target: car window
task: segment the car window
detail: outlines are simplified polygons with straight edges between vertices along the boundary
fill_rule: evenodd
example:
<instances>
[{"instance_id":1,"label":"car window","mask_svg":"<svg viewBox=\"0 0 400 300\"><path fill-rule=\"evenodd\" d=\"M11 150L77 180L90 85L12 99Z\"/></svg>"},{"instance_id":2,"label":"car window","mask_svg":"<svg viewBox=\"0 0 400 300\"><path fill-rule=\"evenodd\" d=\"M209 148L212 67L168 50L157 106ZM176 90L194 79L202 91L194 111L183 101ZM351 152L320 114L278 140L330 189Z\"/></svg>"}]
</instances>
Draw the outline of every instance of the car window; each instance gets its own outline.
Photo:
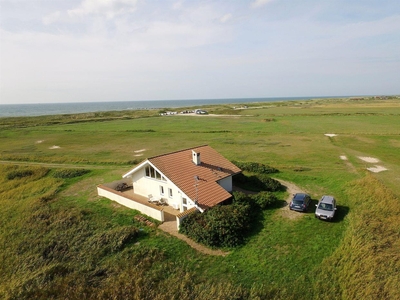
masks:
<instances>
[{"instance_id":1,"label":"car window","mask_svg":"<svg viewBox=\"0 0 400 300\"><path fill-rule=\"evenodd\" d=\"M298 200L294 199L293 202L293 204L303 204L303 200Z\"/></svg>"},{"instance_id":2,"label":"car window","mask_svg":"<svg viewBox=\"0 0 400 300\"><path fill-rule=\"evenodd\" d=\"M318 208L323 210L332 211L333 209L333 205L328 203L320 203L320 206L319 204Z\"/></svg>"}]
</instances>

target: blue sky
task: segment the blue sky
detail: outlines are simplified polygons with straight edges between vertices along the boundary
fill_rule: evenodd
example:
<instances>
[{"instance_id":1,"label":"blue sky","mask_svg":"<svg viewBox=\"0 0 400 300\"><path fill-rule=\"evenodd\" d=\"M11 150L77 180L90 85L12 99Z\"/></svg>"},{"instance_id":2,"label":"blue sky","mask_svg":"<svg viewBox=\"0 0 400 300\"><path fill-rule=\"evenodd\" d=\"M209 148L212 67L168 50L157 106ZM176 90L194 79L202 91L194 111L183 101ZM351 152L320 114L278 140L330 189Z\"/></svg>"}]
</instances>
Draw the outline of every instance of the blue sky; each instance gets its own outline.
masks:
<instances>
[{"instance_id":1,"label":"blue sky","mask_svg":"<svg viewBox=\"0 0 400 300\"><path fill-rule=\"evenodd\" d=\"M201 1L91 0L0 0L0 103L36 103L149 100L227 98L361 95L385 95L400 94L400 2L396 0L302 0Z\"/></svg>"}]
</instances>

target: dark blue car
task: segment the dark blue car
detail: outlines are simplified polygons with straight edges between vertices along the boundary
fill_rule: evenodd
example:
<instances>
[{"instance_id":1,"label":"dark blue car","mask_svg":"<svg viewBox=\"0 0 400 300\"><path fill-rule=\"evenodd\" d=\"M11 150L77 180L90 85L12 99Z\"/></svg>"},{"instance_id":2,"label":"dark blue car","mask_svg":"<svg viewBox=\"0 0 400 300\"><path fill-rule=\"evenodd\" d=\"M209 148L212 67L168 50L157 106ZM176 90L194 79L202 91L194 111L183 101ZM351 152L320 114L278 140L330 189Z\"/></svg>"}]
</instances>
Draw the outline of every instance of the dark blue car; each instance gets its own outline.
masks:
<instances>
[{"instance_id":1,"label":"dark blue car","mask_svg":"<svg viewBox=\"0 0 400 300\"><path fill-rule=\"evenodd\" d=\"M308 209L311 202L311 198L308 194L302 193L297 193L293 196L292 200L289 205L290 210L293 210L302 212L306 212Z\"/></svg>"}]
</instances>

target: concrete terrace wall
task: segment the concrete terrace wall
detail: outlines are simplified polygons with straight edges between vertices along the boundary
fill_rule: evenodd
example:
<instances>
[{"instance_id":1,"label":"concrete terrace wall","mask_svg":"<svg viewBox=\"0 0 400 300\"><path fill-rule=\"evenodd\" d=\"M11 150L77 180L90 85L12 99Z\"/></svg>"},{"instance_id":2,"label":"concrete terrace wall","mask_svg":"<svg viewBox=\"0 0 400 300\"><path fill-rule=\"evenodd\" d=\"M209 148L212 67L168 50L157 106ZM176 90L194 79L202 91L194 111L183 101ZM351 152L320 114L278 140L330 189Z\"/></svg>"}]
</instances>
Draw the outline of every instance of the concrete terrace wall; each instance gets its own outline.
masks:
<instances>
[{"instance_id":1,"label":"concrete terrace wall","mask_svg":"<svg viewBox=\"0 0 400 300\"><path fill-rule=\"evenodd\" d=\"M128 198L122 193L114 190L104 185L99 185L97 188L98 195L109 199L115 201L120 204L129 208L137 210L144 214L149 216L154 219L164 222L164 214L163 210L156 208L150 207L144 204L135 201Z\"/></svg>"}]
</instances>

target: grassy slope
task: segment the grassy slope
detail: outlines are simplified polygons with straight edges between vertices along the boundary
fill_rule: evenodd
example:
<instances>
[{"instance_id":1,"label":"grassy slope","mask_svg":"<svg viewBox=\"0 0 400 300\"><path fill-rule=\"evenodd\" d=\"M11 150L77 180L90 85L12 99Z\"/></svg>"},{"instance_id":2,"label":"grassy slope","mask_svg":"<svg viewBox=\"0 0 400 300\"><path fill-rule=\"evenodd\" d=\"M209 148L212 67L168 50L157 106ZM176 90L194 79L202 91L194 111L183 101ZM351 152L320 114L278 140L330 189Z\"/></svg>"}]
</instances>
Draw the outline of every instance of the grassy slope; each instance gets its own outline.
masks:
<instances>
[{"instance_id":1,"label":"grassy slope","mask_svg":"<svg viewBox=\"0 0 400 300\"><path fill-rule=\"evenodd\" d=\"M307 101L281 104L266 108L249 109L235 112L246 116L238 118L224 117L158 117L44 126L39 123L32 127L1 130L0 135L0 160L22 160L58 163L93 164L97 169L79 181L61 182L39 168L34 177L8 181L2 177L0 200L2 215L0 243L5 251L1 251L0 293L7 297L40 297L69 294L73 298L83 294L104 298L131 295L135 298L179 298L188 299L192 297L230 299L237 297L313 298L335 298L338 294L345 298L397 297L399 258L397 253L399 237L399 190L400 158L397 151L400 146L400 105L397 101L356 103L319 101L315 103ZM144 155L149 156L201 144L209 144L230 159L262 162L280 169L279 177L293 182L307 190L316 199L326 193L335 194L340 204L337 221L333 223L318 222L310 212L298 220L289 220L282 217L278 210L267 211L258 229L244 246L234 250L226 257L208 257L197 253L182 242L157 231L132 222L134 212L97 197L95 193L95 184L116 179L130 167L128 161L141 160L134 150L147 149ZM389 171L367 176L364 168L370 165L356 156L370 156L379 158ZM119 247L115 246L130 227L144 228L136 238ZM63 190L51 201L40 201L44 194L53 195L57 189ZM337 133L338 137L328 138L323 133ZM1 174L5 175L10 167L2 167ZM349 161L340 160L339 155L346 155ZM119 164L110 172L109 164ZM48 149L57 144L61 149ZM31 241L28 247L22 247L27 241Z\"/></svg>"}]
</instances>

